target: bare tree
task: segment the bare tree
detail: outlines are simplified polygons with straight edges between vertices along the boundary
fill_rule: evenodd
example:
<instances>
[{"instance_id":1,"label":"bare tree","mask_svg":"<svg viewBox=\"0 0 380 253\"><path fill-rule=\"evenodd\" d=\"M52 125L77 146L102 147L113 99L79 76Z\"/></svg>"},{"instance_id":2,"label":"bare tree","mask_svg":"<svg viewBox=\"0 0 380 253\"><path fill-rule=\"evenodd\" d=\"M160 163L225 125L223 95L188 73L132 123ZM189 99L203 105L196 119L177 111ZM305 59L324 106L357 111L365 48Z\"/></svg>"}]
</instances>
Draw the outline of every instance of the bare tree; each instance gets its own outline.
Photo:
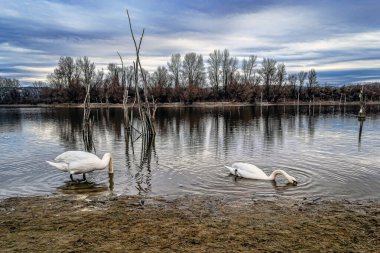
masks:
<instances>
[{"instance_id":1,"label":"bare tree","mask_svg":"<svg viewBox=\"0 0 380 253\"><path fill-rule=\"evenodd\" d=\"M47 76L47 82L48 84L51 88L60 90L63 89L64 85L63 77L55 69L52 73Z\"/></svg>"},{"instance_id":2,"label":"bare tree","mask_svg":"<svg viewBox=\"0 0 380 253\"><path fill-rule=\"evenodd\" d=\"M111 102L119 102L122 98L121 99L126 83L126 69L123 64L121 67L114 63L110 63L107 67L108 73L107 71L106 77L104 83L104 91L106 98L106 103Z\"/></svg>"},{"instance_id":3,"label":"bare tree","mask_svg":"<svg viewBox=\"0 0 380 253\"><path fill-rule=\"evenodd\" d=\"M66 87L71 85L73 80L73 76L75 71L75 65L74 61L72 57L61 57L59 60L58 64L58 68L59 72L62 74L64 81L64 85L65 83Z\"/></svg>"},{"instance_id":4,"label":"bare tree","mask_svg":"<svg viewBox=\"0 0 380 253\"><path fill-rule=\"evenodd\" d=\"M82 58L79 58L77 62L79 67L81 71L81 81L82 85L86 88L85 106L89 106L90 100L90 90L94 80L93 80L95 76L95 64L90 62L90 60L86 56ZM86 115L85 120L88 120L89 115Z\"/></svg>"},{"instance_id":5,"label":"bare tree","mask_svg":"<svg viewBox=\"0 0 380 253\"><path fill-rule=\"evenodd\" d=\"M102 68L101 70L97 70L96 74L94 74L94 79L93 86L94 96L96 101L98 102L102 99L99 96L100 91L104 82L104 75L105 77L104 71Z\"/></svg>"},{"instance_id":6,"label":"bare tree","mask_svg":"<svg viewBox=\"0 0 380 253\"><path fill-rule=\"evenodd\" d=\"M182 70L184 78L188 85L193 85L198 87L202 86L204 80L204 76L205 76L203 59L202 55L196 55L196 53L187 53L184 58L182 65Z\"/></svg>"},{"instance_id":7,"label":"bare tree","mask_svg":"<svg viewBox=\"0 0 380 253\"><path fill-rule=\"evenodd\" d=\"M76 65L72 57L65 57L61 56L58 62L58 67L54 69L53 73L48 76L48 81L51 87L61 90L61 89L66 88L72 85L73 84L74 74L76 69Z\"/></svg>"},{"instance_id":8,"label":"bare tree","mask_svg":"<svg viewBox=\"0 0 380 253\"><path fill-rule=\"evenodd\" d=\"M111 63L107 65L108 72L108 76L112 83L112 86L117 87L117 86L121 86L120 78L121 70L115 63Z\"/></svg>"},{"instance_id":9,"label":"bare tree","mask_svg":"<svg viewBox=\"0 0 380 253\"><path fill-rule=\"evenodd\" d=\"M2 103L6 100L9 100L9 102L12 102L10 96L11 91L19 87L20 87L20 85L19 80L15 79L0 77L0 103Z\"/></svg>"},{"instance_id":10,"label":"bare tree","mask_svg":"<svg viewBox=\"0 0 380 253\"><path fill-rule=\"evenodd\" d=\"M276 76L276 63L277 63L274 59L268 58L264 58L263 60L261 70L260 68L259 73L262 78L265 91L265 95L268 101L272 100L271 99L271 95L270 94L271 90L271 86L272 86Z\"/></svg>"},{"instance_id":11,"label":"bare tree","mask_svg":"<svg viewBox=\"0 0 380 253\"><path fill-rule=\"evenodd\" d=\"M38 89L47 87L49 85L45 82L43 81L35 81L33 82L32 83L32 87L33 87Z\"/></svg>"},{"instance_id":12,"label":"bare tree","mask_svg":"<svg viewBox=\"0 0 380 253\"><path fill-rule=\"evenodd\" d=\"M257 56L253 55L252 55L250 56L249 57L247 61L247 59L243 59L242 63L243 81L244 84L254 84L254 75L255 73L254 68L258 65L256 64Z\"/></svg>"},{"instance_id":13,"label":"bare tree","mask_svg":"<svg viewBox=\"0 0 380 253\"><path fill-rule=\"evenodd\" d=\"M91 109L90 104L91 99L90 98L90 92L93 81L95 74L95 64L90 62L90 60L85 55L85 57L78 59L77 63L81 71L81 80L83 85L86 89L86 93L84 101L84 106L83 129L83 138L85 146L86 151L90 152L94 149L92 131L92 122L90 118Z\"/></svg>"},{"instance_id":14,"label":"bare tree","mask_svg":"<svg viewBox=\"0 0 380 253\"><path fill-rule=\"evenodd\" d=\"M32 86L34 89L32 91L32 96L37 99L39 99L41 94L41 91L42 89L47 87L49 85L45 82L41 81L34 81L33 83L32 81Z\"/></svg>"},{"instance_id":15,"label":"bare tree","mask_svg":"<svg viewBox=\"0 0 380 253\"><path fill-rule=\"evenodd\" d=\"M156 71L152 74L151 83L152 83L151 92L150 92L158 101L162 102L166 102L168 94L168 88L170 85L170 76L169 76L167 68L165 66L161 66L156 69Z\"/></svg>"},{"instance_id":16,"label":"bare tree","mask_svg":"<svg viewBox=\"0 0 380 253\"><path fill-rule=\"evenodd\" d=\"M167 63L168 69L169 72L174 84L174 87L178 89L179 85L180 87L180 82L181 64L181 56L178 52L177 54L173 54L171 57L171 61Z\"/></svg>"},{"instance_id":17,"label":"bare tree","mask_svg":"<svg viewBox=\"0 0 380 253\"><path fill-rule=\"evenodd\" d=\"M239 62L237 58L235 57L231 57L229 61L228 73L227 78L227 87L238 80L238 68Z\"/></svg>"},{"instance_id":18,"label":"bare tree","mask_svg":"<svg viewBox=\"0 0 380 253\"><path fill-rule=\"evenodd\" d=\"M130 80L127 77L127 68L125 68L123 59L119 52L117 52L118 55L120 59L122 66L121 68L123 73L121 74L123 75L122 82L122 86L124 87L123 96L123 106L124 118L123 116L124 122L124 128L129 132L131 128L131 126L129 118L128 98L129 91L129 87L127 87L126 83L127 79Z\"/></svg>"},{"instance_id":19,"label":"bare tree","mask_svg":"<svg viewBox=\"0 0 380 253\"><path fill-rule=\"evenodd\" d=\"M282 94L282 91L284 83L286 79L286 75L287 75L285 64L281 63L279 63L278 65L277 63L276 78L276 83L274 91L274 99L276 103L278 99L279 99Z\"/></svg>"},{"instance_id":20,"label":"bare tree","mask_svg":"<svg viewBox=\"0 0 380 253\"><path fill-rule=\"evenodd\" d=\"M302 91L305 80L307 76L307 73L303 71L300 71L298 74L299 87L298 92L298 96L297 98L299 104L300 95Z\"/></svg>"},{"instance_id":21,"label":"bare tree","mask_svg":"<svg viewBox=\"0 0 380 253\"><path fill-rule=\"evenodd\" d=\"M296 86L297 82L297 75L295 74L290 74L288 77L289 86L290 86L292 90L292 95L294 100L297 96L297 90Z\"/></svg>"},{"instance_id":22,"label":"bare tree","mask_svg":"<svg viewBox=\"0 0 380 253\"><path fill-rule=\"evenodd\" d=\"M153 74L153 82L154 86L162 88L167 88L169 85L169 77L167 68L164 66L159 66L155 72Z\"/></svg>"},{"instance_id":23,"label":"bare tree","mask_svg":"<svg viewBox=\"0 0 380 253\"><path fill-rule=\"evenodd\" d=\"M209 63L208 70L208 75L210 83L216 93L218 93L219 88L221 79L222 55L222 53L218 50L214 50L213 52L209 54L208 65Z\"/></svg>"},{"instance_id":24,"label":"bare tree","mask_svg":"<svg viewBox=\"0 0 380 253\"><path fill-rule=\"evenodd\" d=\"M81 58L78 60L78 64L80 68L81 72L81 81L84 87L91 87L92 83L93 85L93 80L95 76L95 65L92 61L91 63L89 59L86 55L85 57Z\"/></svg>"},{"instance_id":25,"label":"bare tree","mask_svg":"<svg viewBox=\"0 0 380 253\"><path fill-rule=\"evenodd\" d=\"M136 94L137 102L138 102L140 118L143 123L142 127L143 127L141 133L147 136L155 136L155 129L153 124L153 120L150 103L149 103L147 91L148 89L147 76L143 69L141 65L140 56L140 50L145 31L143 28L138 44L135 38L133 30L131 21L128 10L127 11L130 31L131 33L132 39L134 43L136 55L136 60L134 63L134 79ZM143 80L144 101L141 98L139 92L138 87L139 71L141 75ZM154 105L153 110L153 116L155 113L156 107ZM154 98L153 101L154 104ZM144 102L144 106L143 103Z\"/></svg>"},{"instance_id":26,"label":"bare tree","mask_svg":"<svg viewBox=\"0 0 380 253\"><path fill-rule=\"evenodd\" d=\"M132 86L133 82L133 77L134 73L133 66L130 66L126 68L126 75L127 89L130 90Z\"/></svg>"},{"instance_id":27,"label":"bare tree","mask_svg":"<svg viewBox=\"0 0 380 253\"><path fill-rule=\"evenodd\" d=\"M316 69L311 69L308 73L307 77L308 79L308 97L311 99L312 96L314 99L313 90L318 84L317 78L317 74L315 70Z\"/></svg>"}]
</instances>

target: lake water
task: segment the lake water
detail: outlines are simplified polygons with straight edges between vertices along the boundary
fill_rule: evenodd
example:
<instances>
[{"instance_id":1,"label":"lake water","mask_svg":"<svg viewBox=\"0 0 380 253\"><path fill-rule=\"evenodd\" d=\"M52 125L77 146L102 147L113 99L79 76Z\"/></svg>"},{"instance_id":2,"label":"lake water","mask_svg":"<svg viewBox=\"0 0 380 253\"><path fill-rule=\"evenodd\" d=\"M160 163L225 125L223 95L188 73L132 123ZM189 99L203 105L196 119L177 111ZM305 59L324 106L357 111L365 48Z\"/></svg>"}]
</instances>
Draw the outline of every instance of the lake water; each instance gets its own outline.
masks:
<instances>
[{"instance_id":1,"label":"lake water","mask_svg":"<svg viewBox=\"0 0 380 253\"><path fill-rule=\"evenodd\" d=\"M235 198L260 198L283 197L289 198L322 197L357 199L380 199L380 106L369 106L367 117L363 124L361 136L359 137L360 123L357 118L358 107L320 106L312 107L270 106L263 107L173 108L158 108L155 123L157 134L154 144L144 149L141 139L128 143L125 138L121 109L94 109L94 143L97 155L101 157L106 152L112 152L115 172L113 180L109 179L107 170L90 173L87 177L90 183L72 184L68 175L50 166L44 161L52 160L61 153L68 150L84 150L82 138L82 110L61 108L0 108L0 197L58 194L110 194L175 196L189 194L196 194L228 196ZM275 169L282 169L298 179L298 186L288 185L285 179L279 177L276 182L242 179L236 179L223 167L239 161L255 164L269 174Z\"/></svg>"}]
</instances>

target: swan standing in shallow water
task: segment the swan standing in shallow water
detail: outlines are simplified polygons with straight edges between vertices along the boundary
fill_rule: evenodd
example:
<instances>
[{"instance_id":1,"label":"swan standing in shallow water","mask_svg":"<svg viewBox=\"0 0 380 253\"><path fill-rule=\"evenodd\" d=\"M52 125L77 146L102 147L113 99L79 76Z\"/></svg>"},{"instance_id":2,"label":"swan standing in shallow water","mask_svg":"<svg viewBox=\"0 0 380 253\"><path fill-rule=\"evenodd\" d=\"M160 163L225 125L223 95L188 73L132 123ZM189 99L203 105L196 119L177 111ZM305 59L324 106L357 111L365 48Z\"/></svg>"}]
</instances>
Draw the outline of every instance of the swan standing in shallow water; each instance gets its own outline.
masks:
<instances>
[{"instance_id":1,"label":"swan standing in shallow water","mask_svg":"<svg viewBox=\"0 0 380 253\"><path fill-rule=\"evenodd\" d=\"M271 175L267 176L262 170L254 165L246 163L242 163L238 162L240 163L233 163L231 167L229 166L225 166L230 172L233 175L245 178L263 180L275 180L275 176L282 174L288 181L294 185L297 185L297 180L282 170L277 170L273 171Z\"/></svg>"},{"instance_id":2,"label":"swan standing in shallow water","mask_svg":"<svg viewBox=\"0 0 380 253\"><path fill-rule=\"evenodd\" d=\"M113 171L112 157L110 153L105 153L102 159L94 154L88 152L80 151L67 151L56 157L53 162L47 161L47 163L57 168L62 171L70 173L70 177L72 181L74 181L72 175L77 174L83 174L83 180L86 180L85 173L91 172L95 170L100 170L106 168L108 165L109 173L112 175Z\"/></svg>"}]
</instances>

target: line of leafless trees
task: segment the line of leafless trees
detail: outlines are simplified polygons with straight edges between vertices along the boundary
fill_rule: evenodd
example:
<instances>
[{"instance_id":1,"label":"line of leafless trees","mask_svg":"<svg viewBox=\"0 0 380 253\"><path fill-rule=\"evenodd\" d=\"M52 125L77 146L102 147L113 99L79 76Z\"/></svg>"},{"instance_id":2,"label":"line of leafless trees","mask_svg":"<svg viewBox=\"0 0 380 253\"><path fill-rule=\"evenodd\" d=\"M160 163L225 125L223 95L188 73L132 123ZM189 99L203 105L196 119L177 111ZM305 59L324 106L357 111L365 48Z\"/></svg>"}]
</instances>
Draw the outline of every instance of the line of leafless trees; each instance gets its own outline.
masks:
<instances>
[{"instance_id":1,"label":"line of leafless trees","mask_svg":"<svg viewBox=\"0 0 380 253\"><path fill-rule=\"evenodd\" d=\"M257 102L263 101L272 102L279 102L293 100L308 101L315 100L336 100L353 101L358 100L359 85L336 86L320 85L317 78L317 73L314 69L287 74L285 63L278 63L275 59L265 58L258 65L257 56L252 55L243 59L239 62L237 58L230 55L229 50L224 50L215 50L209 54L206 65L202 54L186 53L183 57L179 54L173 54L166 66L159 66L152 74L142 68L139 80L146 82L140 84L136 87L133 83L134 79L134 70L132 65L109 63L106 70L96 68L95 63L91 62L88 57L82 57L75 59L71 57L61 57L53 73L49 74L46 82L34 82L33 86L40 91L37 98L38 102L53 103L61 103L66 102L79 103L83 102L86 95L86 84L90 83L91 102L106 103L123 103L123 95L126 90L132 102L138 91L141 95L145 92L157 102L178 102L191 103L195 101L220 101ZM2 79L13 85L4 85L2 80L0 86L0 103L18 102L17 92L12 95L9 91L20 85L17 80ZM366 84L366 97L371 100L380 100L380 89L379 84ZM8 86L8 93L1 89Z\"/></svg>"}]
</instances>

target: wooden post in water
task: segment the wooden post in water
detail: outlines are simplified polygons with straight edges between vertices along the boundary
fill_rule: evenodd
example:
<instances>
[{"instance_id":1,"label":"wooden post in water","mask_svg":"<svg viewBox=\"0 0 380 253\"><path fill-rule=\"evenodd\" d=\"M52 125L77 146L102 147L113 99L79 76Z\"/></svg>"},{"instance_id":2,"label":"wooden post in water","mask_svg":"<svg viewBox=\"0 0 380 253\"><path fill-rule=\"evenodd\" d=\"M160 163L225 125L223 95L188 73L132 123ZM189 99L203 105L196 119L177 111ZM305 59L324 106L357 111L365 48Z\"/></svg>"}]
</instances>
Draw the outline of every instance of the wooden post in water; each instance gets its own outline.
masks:
<instances>
[{"instance_id":1,"label":"wooden post in water","mask_svg":"<svg viewBox=\"0 0 380 253\"><path fill-rule=\"evenodd\" d=\"M358 120L360 121L364 121L366 117L365 107L364 90L364 86L362 86L362 88L359 97L360 95L360 109L358 115Z\"/></svg>"}]
</instances>

